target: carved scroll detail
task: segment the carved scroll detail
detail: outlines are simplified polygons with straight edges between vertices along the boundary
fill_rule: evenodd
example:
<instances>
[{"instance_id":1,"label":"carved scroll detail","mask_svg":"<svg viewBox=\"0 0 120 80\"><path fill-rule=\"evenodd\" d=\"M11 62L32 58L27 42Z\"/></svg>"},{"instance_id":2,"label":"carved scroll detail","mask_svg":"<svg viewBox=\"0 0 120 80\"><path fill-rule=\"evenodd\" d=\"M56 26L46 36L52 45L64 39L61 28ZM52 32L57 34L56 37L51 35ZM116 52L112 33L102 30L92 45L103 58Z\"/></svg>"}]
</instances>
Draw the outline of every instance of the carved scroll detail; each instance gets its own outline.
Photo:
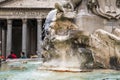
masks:
<instances>
[{"instance_id":1,"label":"carved scroll detail","mask_svg":"<svg viewBox=\"0 0 120 80\"><path fill-rule=\"evenodd\" d=\"M115 10L115 8L120 7L120 0L116 0L116 7L111 5L111 3L107 3L107 5L106 6L110 9L108 11L105 11L105 12L101 9L101 7L100 7L101 5L99 4L99 0L88 0L87 6L88 6L88 9L90 9L95 14L99 16L106 18L106 19L120 19L120 14L117 13ZM113 7L114 9L112 9ZM108 2L108 1L107 1ZM115 7L115 8L114 7Z\"/></svg>"}]
</instances>

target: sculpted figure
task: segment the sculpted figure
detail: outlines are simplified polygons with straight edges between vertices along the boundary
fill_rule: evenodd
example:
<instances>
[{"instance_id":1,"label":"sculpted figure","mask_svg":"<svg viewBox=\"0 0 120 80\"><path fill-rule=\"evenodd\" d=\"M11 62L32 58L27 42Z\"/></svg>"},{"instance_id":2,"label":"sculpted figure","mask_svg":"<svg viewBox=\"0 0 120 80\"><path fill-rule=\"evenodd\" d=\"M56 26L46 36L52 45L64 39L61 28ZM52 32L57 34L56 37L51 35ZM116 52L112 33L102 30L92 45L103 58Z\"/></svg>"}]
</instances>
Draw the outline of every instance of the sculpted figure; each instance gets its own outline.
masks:
<instances>
[{"instance_id":1,"label":"sculpted figure","mask_svg":"<svg viewBox=\"0 0 120 80\"><path fill-rule=\"evenodd\" d=\"M75 24L73 20L74 19L76 15L76 11L73 10L75 9L74 6L76 6L69 1L67 1L61 4L57 3L55 5L56 14L54 19L51 20L53 20L49 25L48 29L48 33L45 37L43 44L43 50L42 54L44 57L45 62L44 63L42 69L47 69L47 65L49 68L50 69L55 70L59 68L61 68L61 66L63 66L66 68L62 70L64 71L81 71L80 67L81 68L91 68L92 66L93 59L91 53L92 52L88 49L83 48L78 45L79 44L83 45L85 48L86 46L84 44L84 40L86 40L85 44L86 43L87 45L87 36L89 36L89 33L82 31L80 31L78 27ZM71 66L71 63L75 63L73 64ZM79 1L78 0L74 0L77 1ZM73 69L76 68L75 70ZM79 0L80 1L82 0Z\"/></svg>"},{"instance_id":2,"label":"sculpted figure","mask_svg":"<svg viewBox=\"0 0 120 80\"><path fill-rule=\"evenodd\" d=\"M50 29L49 27L51 26L51 23L56 21L57 20L61 19L62 18L66 18L72 20L76 17L76 13L75 9L77 6L82 0L69 0L71 1L67 0L65 1L60 2L62 3L55 3L55 9L49 12L46 18L45 25L44 23L44 28L43 35L46 36L46 33L47 35Z\"/></svg>"},{"instance_id":3,"label":"sculpted figure","mask_svg":"<svg viewBox=\"0 0 120 80\"><path fill-rule=\"evenodd\" d=\"M62 16L62 17L66 17L66 18L75 18L75 13L74 10L75 10L75 8L81 3L82 0L66 0L61 2L61 3L55 3L55 9L49 12L46 19L46 23L49 23L49 21L55 21L56 19L56 17L58 18ZM60 14L61 16L57 17ZM70 16L68 16L70 12ZM50 20L48 21L48 20ZM67 15L68 14L68 15ZM71 16L71 17L70 17Z\"/></svg>"},{"instance_id":4,"label":"sculpted figure","mask_svg":"<svg viewBox=\"0 0 120 80\"><path fill-rule=\"evenodd\" d=\"M97 66L105 68L120 69L120 49L119 51L120 45L120 34L119 36L120 32L120 29L116 28L115 28L112 33L110 33L101 29L96 30L92 35L91 33L90 40L90 46L92 47L90 47L93 53L92 52L94 59L94 67Z\"/></svg>"},{"instance_id":5,"label":"sculpted figure","mask_svg":"<svg viewBox=\"0 0 120 80\"><path fill-rule=\"evenodd\" d=\"M55 9L51 11L48 15L44 26L47 33L43 42L43 50L42 54L44 58L45 63L44 61L42 68L41 66L40 69L56 70L61 71L82 71L87 69L100 68L105 68L120 69L120 49L119 51L120 47L120 29L116 28L113 29L112 33L110 33L106 31L101 29L95 30L91 33L88 32L90 31L80 30L79 27L75 24L73 19L76 19L76 15L80 13L75 11L78 4L79 2L80 4L82 0L66 0L62 3L56 3L55 5ZM82 17L84 15L77 16L79 17L78 20L83 20L83 22L84 24L84 19L86 19L86 25L90 19L90 21L94 20L97 20L98 16L102 16L98 18L101 18L109 21L114 19L117 21L118 21L120 17L119 5L119 4L115 3L119 1L120 0L86 0L87 2L86 8L87 6L88 8L88 9L92 11L93 14L98 15L97 18L94 16L96 18L87 18L92 16L89 15ZM89 22L89 25L88 23L87 28L92 25L96 24L98 23L93 23ZM82 24L82 23L79 23L79 25ZM86 27L86 26L87 25L83 26ZM99 25L102 26L104 25Z\"/></svg>"}]
</instances>

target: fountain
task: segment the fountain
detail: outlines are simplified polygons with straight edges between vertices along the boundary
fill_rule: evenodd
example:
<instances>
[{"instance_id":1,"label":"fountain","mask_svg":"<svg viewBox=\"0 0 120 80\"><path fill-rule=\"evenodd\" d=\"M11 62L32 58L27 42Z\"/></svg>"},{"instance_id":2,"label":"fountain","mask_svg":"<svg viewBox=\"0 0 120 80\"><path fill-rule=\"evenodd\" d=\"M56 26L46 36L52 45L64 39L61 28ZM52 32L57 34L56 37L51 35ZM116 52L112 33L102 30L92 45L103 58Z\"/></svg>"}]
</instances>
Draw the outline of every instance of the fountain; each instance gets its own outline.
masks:
<instances>
[{"instance_id":1,"label":"fountain","mask_svg":"<svg viewBox=\"0 0 120 80\"><path fill-rule=\"evenodd\" d=\"M114 3L119 0L114 1L112 0L109 2L98 0L66 0L62 2L64 3L56 3L55 6L55 10L52 10L48 15L44 26L45 30L45 37L43 43L43 49L42 54L44 58L44 63L38 68L41 69L56 71L66 71L75 72L86 71L90 71L93 69L101 69L99 68L106 69L120 69L120 42L120 31L119 27L120 12L119 8L115 5L110 5L110 8L109 6L104 4L105 3L109 4ZM112 25L107 24L112 21Z\"/></svg>"},{"instance_id":2,"label":"fountain","mask_svg":"<svg viewBox=\"0 0 120 80\"><path fill-rule=\"evenodd\" d=\"M119 80L120 78L120 72L118 71L120 68L120 14L120 0L61 0L64 2L62 3L56 3L55 5L55 9L50 12L47 17L45 22L44 29L45 36L44 39L42 46L43 49L41 53L42 53L43 61L39 59L35 60L29 59L21 59L5 61L7 62L2 64L0 68L0 80Z\"/></svg>"}]
</instances>

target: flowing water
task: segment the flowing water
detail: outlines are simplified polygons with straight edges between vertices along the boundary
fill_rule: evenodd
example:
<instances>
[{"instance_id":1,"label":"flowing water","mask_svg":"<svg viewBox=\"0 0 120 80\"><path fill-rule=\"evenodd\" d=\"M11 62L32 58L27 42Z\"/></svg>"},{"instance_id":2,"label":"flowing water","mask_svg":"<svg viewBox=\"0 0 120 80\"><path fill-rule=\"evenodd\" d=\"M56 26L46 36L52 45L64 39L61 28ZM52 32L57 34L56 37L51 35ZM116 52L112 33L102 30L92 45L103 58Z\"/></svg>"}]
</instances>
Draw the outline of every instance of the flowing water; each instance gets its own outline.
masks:
<instances>
[{"instance_id":1,"label":"flowing water","mask_svg":"<svg viewBox=\"0 0 120 80\"><path fill-rule=\"evenodd\" d=\"M81 72L77 73L67 72L57 72L49 71L41 70L37 70L37 69L41 64L43 62L33 61L28 61L27 63L19 64L19 62L15 62L7 63L2 64L1 68L0 69L0 80L120 80L120 71L108 70L94 70L91 72ZM22 69L18 69L10 68L11 65L17 66L18 64L20 68L20 66L22 66L26 67Z\"/></svg>"}]
</instances>

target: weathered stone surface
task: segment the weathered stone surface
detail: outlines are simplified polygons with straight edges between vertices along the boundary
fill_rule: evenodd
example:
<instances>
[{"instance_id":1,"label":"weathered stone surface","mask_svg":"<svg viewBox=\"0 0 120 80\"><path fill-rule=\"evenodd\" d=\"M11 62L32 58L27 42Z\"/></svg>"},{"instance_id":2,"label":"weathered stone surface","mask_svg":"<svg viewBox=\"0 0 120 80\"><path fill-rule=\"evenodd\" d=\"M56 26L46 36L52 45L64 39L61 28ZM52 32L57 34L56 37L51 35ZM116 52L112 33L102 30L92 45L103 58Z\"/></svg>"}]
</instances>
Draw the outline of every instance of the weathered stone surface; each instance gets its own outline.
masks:
<instances>
[{"instance_id":1,"label":"weathered stone surface","mask_svg":"<svg viewBox=\"0 0 120 80\"><path fill-rule=\"evenodd\" d=\"M78 9L77 17L75 17L69 18L69 14L68 16L64 16L65 12L67 12L67 10L71 10L69 11L74 12L74 8L73 11L68 8L69 7L64 7L58 4L59 8L58 7L56 8L58 12L56 14L56 21L55 19L52 23L51 21L49 28L47 29L48 33L45 38L43 46L43 54L45 61L40 69L56 70L69 71L81 71L85 69L102 68L106 68L119 69L120 67L120 42L120 30L118 25L116 26L119 22L115 15L119 14L119 11L117 11L114 15L112 14L113 9L110 10L110 13L107 13L104 11L103 13L99 13L98 5L98 3L100 4L100 8L103 9L104 9L104 0L103 3L99 0L95 0L95 2L92 0L88 0L90 1L90 5L89 5L91 13L88 12L87 7L89 6L85 6L87 2L87 0L83 0L81 5ZM58 13L60 15L59 18L57 17ZM95 10L97 13L97 14L93 11L91 10ZM69 5L67 4L63 4L67 6ZM114 5L114 6L110 5L113 7L117 7ZM117 28L113 28L113 24L115 27ZM75 23L74 21L75 18ZM106 20L109 19L111 20ZM77 27L76 25L77 23Z\"/></svg>"},{"instance_id":2,"label":"weathered stone surface","mask_svg":"<svg viewBox=\"0 0 120 80\"><path fill-rule=\"evenodd\" d=\"M95 63L98 63L102 65L101 67L106 68L119 68L120 62L119 64L120 60L119 62L120 58L120 54L119 56L120 52L119 50L120 48L120 37L113 34L107 32L103 30L99 29L100 30L96 30L94 33L94 34L91 35L91 40L90 44L91 48ZM116 29L116 30L120 30L120 29Z\"/></svg>"},{"instance_id":3,"label":"weathered stone surface","mask_svg":"<svg viewBox=\"0 0 120 80\"><path fill-rule=\"evenodd\" d=\"M83 42L87 42L89 34L89 33L82 31L78 30L78 29L75 24L74 25L71 21L65 20L60 20L59 22L59 20L55 22L54 21L50 28L50 34L45 38L45 42L43 46L44 49L43 54L43 55L45 59L45 63L43 64L44 68L44 69L48 69L51 70L49 69L55 70L53 69L57 70L55 69L66 71L66 70L69 71L81 71L81 69L84 69L89 67L90 68L91 68L93 64L93 60L91 52L92 51L84 47L88 46L83 44L85 43ZM62 68L64 69L61 69Z\"/></svg>"},{"instance_id":4,"label":"weathered stone surface","mask_svg":"<svg viewBox=\"0 0 120 80\"><path fill-rule=\"evenodd\" d=\"M57 2L61 2L61 0L4 0L1 2L6 1L0 5L0 7L5 8L54 8L54 4Z\"/></svg>"},{"instance_id":5,"label":"weathered stone surface","mask_svg":"<svg viewBox=\"0 0 120 80\"><path fill-rule=\"evenodd\" d=\"M44 69L51 69L50 67L52 66L53 71L55 67L55 70L60 68L60 70L62 66L63 70L65 70L69 68L69 71L75 71L73 70L74 68L77 69L79 71L81 71L85 69L98 68L106 68L119 69L120 67L120 49L120 37L116 36L113 34L107 32L103 30L99 29L100 30L96 30L93 34L89 35L83 34L83 31L76 30L72 31L71 29L71 33L73 34L69 34L70 36L65 39L63 38L57 39L59 38L54 37L54 39L48 39L46 45L44 46L44 50L43 54L45 59L44 68ZM57 37L61 37L59 34ZM46 68L45 67L46 65L48 67ZM115 29L118 30L120 29ZM84 33L86 33L85 31Z\"/></svg>"}]
</instances>

